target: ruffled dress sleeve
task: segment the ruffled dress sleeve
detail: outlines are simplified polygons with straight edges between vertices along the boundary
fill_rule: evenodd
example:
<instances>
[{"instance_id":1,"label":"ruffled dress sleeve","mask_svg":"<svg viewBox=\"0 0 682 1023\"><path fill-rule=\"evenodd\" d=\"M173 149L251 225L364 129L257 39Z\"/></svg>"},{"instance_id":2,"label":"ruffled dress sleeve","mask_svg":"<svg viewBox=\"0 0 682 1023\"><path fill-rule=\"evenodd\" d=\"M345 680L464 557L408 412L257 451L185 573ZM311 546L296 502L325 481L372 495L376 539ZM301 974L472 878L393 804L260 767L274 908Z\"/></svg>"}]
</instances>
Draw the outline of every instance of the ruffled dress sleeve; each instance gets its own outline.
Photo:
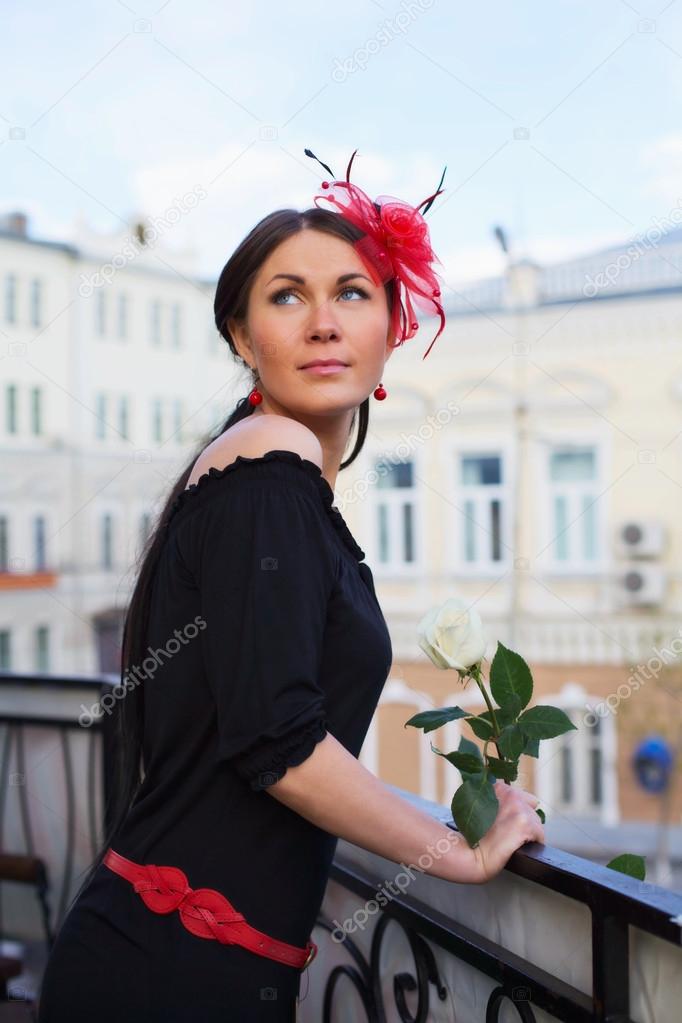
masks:
<instances>
[{"instance_id":1,"label":"ruffled dress sleeve","mask_svg":"<svg viewBox=\"0 0 682 1023\"><path fill-rule=\"evenodd\" d=\"M319 494L296 469L261 469L258 479L235 473L230 479L211 481L214 492L185 526L194 531L191 547L195 554L195 571L204 626L199 622L205 673L215 704L217 719L216 761L227 761L253 790L265 789L283 776L289 766L301 764L327 734L325 695L319 684L328 606L337 574L338 554Z\"/></svg>"}]
</instances>

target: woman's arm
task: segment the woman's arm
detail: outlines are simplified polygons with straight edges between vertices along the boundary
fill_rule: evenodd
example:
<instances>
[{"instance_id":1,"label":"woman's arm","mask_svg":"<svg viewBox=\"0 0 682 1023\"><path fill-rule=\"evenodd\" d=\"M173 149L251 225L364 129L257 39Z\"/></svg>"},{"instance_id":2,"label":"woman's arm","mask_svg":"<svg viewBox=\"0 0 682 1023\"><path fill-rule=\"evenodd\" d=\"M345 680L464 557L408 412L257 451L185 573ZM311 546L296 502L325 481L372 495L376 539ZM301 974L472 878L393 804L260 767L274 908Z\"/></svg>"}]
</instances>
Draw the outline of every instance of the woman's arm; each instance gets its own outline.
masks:
<instances>
[{"instance_id":1,"label":"woman's arm","mask_svg":"<svg viewBox=\"0 0 682 1023\"><path fill-rule=\"evenodd\" d=\"M302 764L288 768L285 775L266 790L273 796L321 828L358 846L397 862L419 865L419 857L430 853L432 863L423 872L455 881L476 882L480 872L474 852L461 836L393 792L368 770L329 732ZM445 853L439 853L435 848L437 844Z\"/></svg>"},{"instance_id":2,"label":"woman's arm","mask_svg":"<svg viewBox=\"0 0 682 1023\"><path fill-rule=\"evenodd\" d=\"M496 821L475 849L471 849L463 837L393 792L329 733L302 764L289 767L281 779L266 789L269 794L319 827L360 847L394 861L421 868L427 874L460 883L484 883L501 870L514 850L529 840L544 841L544 829L532 806L537 805L537 798L521 789L496 782L496 792L500 805Z\"/></svg>"}]
</instances>

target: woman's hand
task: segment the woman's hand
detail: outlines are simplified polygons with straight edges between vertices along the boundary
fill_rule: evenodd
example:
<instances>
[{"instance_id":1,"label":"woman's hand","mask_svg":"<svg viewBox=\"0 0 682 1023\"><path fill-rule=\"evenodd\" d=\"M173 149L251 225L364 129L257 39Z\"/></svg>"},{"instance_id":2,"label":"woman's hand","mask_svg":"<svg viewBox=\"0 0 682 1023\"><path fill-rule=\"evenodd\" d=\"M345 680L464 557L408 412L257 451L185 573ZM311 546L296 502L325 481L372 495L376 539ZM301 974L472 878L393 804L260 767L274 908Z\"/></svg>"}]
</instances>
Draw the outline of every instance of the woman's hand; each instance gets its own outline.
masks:
<instances>
[{"instance_id":1,"label":"woman's hand","mask_svg":"<svg viewBox=\"0 0 682 1023\"><path fill-rule=\"evenodd\" d=\"M484 883L492 879L504 868L510 857L520 846L529 841L536 841L544 844L545 838L543 825L535 809L539 804L539 799L532 793L497 780L494 786L499 805L495 821L473 851L478 862L481 876L479 883Z\"/></svg>"}]
</instances>

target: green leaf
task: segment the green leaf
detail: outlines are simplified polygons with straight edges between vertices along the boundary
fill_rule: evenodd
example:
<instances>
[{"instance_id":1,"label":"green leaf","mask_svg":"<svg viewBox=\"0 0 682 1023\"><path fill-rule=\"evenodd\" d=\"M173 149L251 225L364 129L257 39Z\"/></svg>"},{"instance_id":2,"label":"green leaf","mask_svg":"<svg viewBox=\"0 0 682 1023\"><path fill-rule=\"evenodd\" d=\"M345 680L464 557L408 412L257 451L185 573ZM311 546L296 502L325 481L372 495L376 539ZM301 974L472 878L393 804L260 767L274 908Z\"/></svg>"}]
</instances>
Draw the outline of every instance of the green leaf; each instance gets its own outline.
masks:
<instances>
[{"instance_id":1,"label":"green leaf","mask_svg":"<svg viewBox=\"0 0 682 1023\"><path fill-rule=\"evenodd\" d=\"M526 741L526 737L519 724L512 724L505 727L496 741L500 752L506 759L516 761L523 751Z\"/></svg>"},{"instance_id":2,"label":"green leaf","mask_svg":"<svg viewBox=\"0 0 682 1023\"><path fill-rule=\"evenodd\" d=\"M431 747L434 752L442 756L455 766L458 770L469 774L481 772L484 766L480 754L476 756L470 753L458 751L452 751L448 753L443 753L432 745Z\"/></svg>"},{"instance_id":3,"label":"green leaf","mask_svg":"<svg viewBox=\"0 0 682 1023\"><path fill-rule=\"evenodd\" d=\"M475 847L495 821L499 805L493 785L487 778L472 778L463 782L454 794L451 804L451 810L454 822L471 847Z\"/></svg>"},{"instance_id":4,"label":"green leaf","mask_svg":"<svg viewBox=\"0 0 682 1023\"><path fill-rule=\"evenodd\" d=\"M457 751L459 753L464 753L478 761L478 767L473 771L468 771L465 769L459 768L463 781L465 781L471 777L485 776L486 766L478 746L469 739L465 739L464 736L460 736Z\"/></svg>"},{"instance_id":5,"label":"green leaf","mask_svg":"<svg viewBox=\"0 0 682 1023\"><path fill-rule=\"evenodd\" d=\"M494 709L497 722L500 729L509 724L515 723L516 719L516 715L512 709L508 707L495 707ZM488 721L492 722L492 716L490 711L486 710L482 715Z\"/></svg>"},{"instance_id":6,"label":"green leaf","mask_svg":"<svg viewBox=\"0 0 682 1023\"><path fill-rule=\"evenodd\" d=\"M477 744L463 736L461 736L458 746L458 751L468 753L478 758L482 765L482 757L480 749Z\"/></svg>"},{"instance_id":7,"label":"green leaf","mask_svg":"<svg viewBox=\"0 0 682 1023\"><path fill-rule=\"evenodd\" d=\"M639 855L624 853L611 860L606 866L637 879L641 881L645 880L646 870L645 858Z\"/></svg>"},{"instance_id":8,"label":"green leaf","mask_svg":"<svg viewBox=\"0 0 682 1023\"><path fill-rule=\"evenodd\" d=\"M518 772L518 765L513 762L489 756L487 758L488 766L496 778L502 779L508 781L513 781L517 778Z\"/></svg>"},{"instance_id":9,"label":"green leaf","mask_svg":"<svg viewBox=\"0 0 682 1023\"><path fill-rule=\"evenodd\" d=\"M546 820L546 818L545 814L543 810L539 808L536 808L536 812L538 816L539 816L542 823L544 824Z\"/></svg>"},{"instance_id":10,"label":"green leaf","mask_svg":"<svg viewBox=\"0 0 682 1023\"><path fill-rule=\"evenodd\" d=\"M576 728L576 727L561 709L550 706L538 705L524 712L519 719L519 724L528 738L545 739L552 738Z\"/></svg>"},{"instance_id":11,"label":"green leaf","mask_svg":"<svg viewBox=\"0 0 682 1023\"><path fill-rule=\"evenodd\" d=\"M466 719L467 722L476 736L484 740L492 737L493 733L492 727L489 721L480 716L474 716Z\"/></svg>"},{"instance_id":12,"label":"green leaf","mask_svg":"<svg viewBox=\"0 0 682 1023\"><path fill-rule=\"evenodd\" d=\"M535 738L528 738L522 753L537 758L539 755L539 739Z\"/></svg>"},{"instance_id":13,"label":"green leaf","mask_svg":"<svg viewBox=\"0 0 682 1023\"><path fill-rule=\"evenodd\" d=\"M529 666L519 654L511 650L498 641L497 650L492 661L490 671L490 682L492 694L500 707L512 713L515 719L530 700L533 692L533 682Z\"/></svg>"},{"instance_id":14,"label":"green leaf","mask_svg":"<svg viewBox=\"0 0 682 1023\"><path fill-rule=\"evenodd\" d=\"M493 737L492 716L490 711L485 711L480 714L466 719L472 730L476 736L484 740ZM515 716L511 710L499 707L495 709L495 715L500 731L506 725L514 722Z\"/></svg>"},{"instance_id":15,"label":"green leaf","mask_svg":"<svg viewBox=\"0 0 682 1023\"><path fill-rule=\"evenodd\" d=\"M418 713L412 717L405 723L404 727L411 726L423 729L425 733L435 730L450 721L461 718L466 717L469 712L462 710L460 707L454 706L425 711Z\"/></svg>"}]
</instances>

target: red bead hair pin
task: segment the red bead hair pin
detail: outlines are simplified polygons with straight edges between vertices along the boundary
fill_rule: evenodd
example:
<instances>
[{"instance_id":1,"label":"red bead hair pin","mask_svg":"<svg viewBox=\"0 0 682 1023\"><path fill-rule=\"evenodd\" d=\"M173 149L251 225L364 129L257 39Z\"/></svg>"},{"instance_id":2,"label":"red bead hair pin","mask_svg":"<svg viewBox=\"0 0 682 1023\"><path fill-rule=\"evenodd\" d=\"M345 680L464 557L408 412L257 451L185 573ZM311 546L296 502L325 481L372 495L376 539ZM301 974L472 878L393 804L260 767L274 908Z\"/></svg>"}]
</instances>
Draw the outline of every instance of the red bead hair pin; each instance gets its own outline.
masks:
<instances>
[{"instance_id":1,"label":"red bead hair pin","mask_svg":"<svg viewBox=\"0 0 682 1023\"><path fill-rule=\"evenodd\" d=\"M430 263L439 262L431 246L428 226L423 216L440 193L447 166L445 167L437 191L415 207L390 196L381 195L373 202L357 185L350 183L350 171L357 149L353 152L347 168L345 180L337 180L329 167L317 158L309 149L304 149L305 154L320 163L334 180L320 183L324 193L315 195L314 202L319 209L318 199L328 202L343 216L366 233L354 245L377 287L394 278L397 293L392 312L391 327L399 345L413 337L419 327L411 301L429 313L440 316L440 327L423 357L427 356L445 327L445 314L440 300L441 290Z\"/></svg>"}]
</instances>

